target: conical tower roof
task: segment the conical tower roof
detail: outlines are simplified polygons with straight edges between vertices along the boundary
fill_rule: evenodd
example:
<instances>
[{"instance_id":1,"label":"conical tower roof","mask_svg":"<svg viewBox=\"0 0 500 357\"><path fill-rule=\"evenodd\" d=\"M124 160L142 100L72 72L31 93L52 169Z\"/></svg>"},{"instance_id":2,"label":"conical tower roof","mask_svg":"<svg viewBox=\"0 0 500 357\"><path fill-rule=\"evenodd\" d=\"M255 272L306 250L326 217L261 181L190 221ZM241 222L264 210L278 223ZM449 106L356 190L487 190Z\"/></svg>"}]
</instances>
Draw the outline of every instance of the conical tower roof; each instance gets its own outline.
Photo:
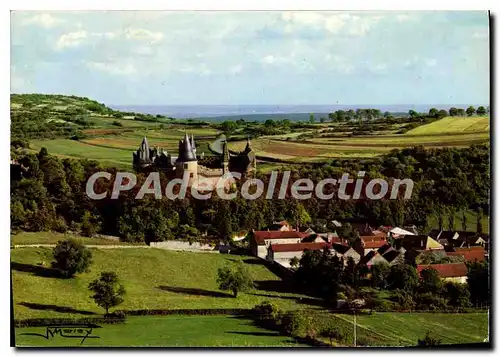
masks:
<instances>
[{"instance_id":1,"label":"conical tower roof","mask_svg":"<svg viewBox=\"0 0 500 357\"><path fill-rule=\"evenodd\" d=\"M245 148L245 152L249 152L252 151L252 147L251 144L250 139L251 138L247 137L247 143Z\"/></svg>"},{"instance_id":2,"label":"conical tower roof","mask_svg":"<svg viewBox=\"0 0 500 357\"><path fill-rule=\"evenodd\" d=\"M224 141L223 148L223 162L229 162L230 156L229 152L228 147L227 141Z\"/></svg>"},{"instance_id":3,"label":"conical tower roof","mask_svg":"<svg viewBox=\"0 0 500 357\"><path fill-rule=\"evenodd\" d=\"M193 152L191 144L188 136L186 132L185 134L184 139L185 140L179 141L179 155L177 161L184 162L193 161L197 161L196 157Z\"/></svg>"}]
</instances>

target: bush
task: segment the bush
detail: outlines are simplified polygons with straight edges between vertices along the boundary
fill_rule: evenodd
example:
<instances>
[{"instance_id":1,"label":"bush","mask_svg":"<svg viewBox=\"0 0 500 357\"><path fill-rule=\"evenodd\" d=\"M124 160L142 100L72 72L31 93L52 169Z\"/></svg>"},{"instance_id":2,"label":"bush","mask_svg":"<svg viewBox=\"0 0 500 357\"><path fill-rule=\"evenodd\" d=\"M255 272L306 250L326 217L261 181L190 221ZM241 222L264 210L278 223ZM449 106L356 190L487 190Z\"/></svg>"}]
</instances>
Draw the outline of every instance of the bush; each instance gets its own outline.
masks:
<instances>
[{"instance_id":1,"label":"bush","mask_svg":"<svg viewBox=\"0 0 500 357\"><path fill-rule=\"evenodd\" d=\"M447 300L435 294L428 292L430 293L422 293L417 295L416 300L418 310L433 310L433 311L447 308Z\"/></svg>"},{"instance_id":2,"label":"bush","mask_svg":"<svg viewBox=\"0 0 500 357\"><path fill-rule=\"evenodd\" d=\"M425 336L422 340L418 339L417 345L420 346L436 346L441 344L441 340L434 337L432 335L430 331L428 331Z\"/></svg>"},{"instance_id":3,"label":"bush","mask_svg":"<svg viewBox=\"0 0 500 357\"><path fill-rule=\"evenodd\" d=\"M52 263L52 267L59 270L62 275L69 278L74 276L74 274L88 271L89 266L92 262L92 254L85 246L72 239L60 241L53 250L53 257L55 261Z\"/></svg>"},{"instance_id":4,"label":"bush","mask_svg":"<svg viewBox=\"0 0 500 357\"><path fill-rule=\"evenodd\" d=\"M297 311L289 312L283 315L280 327L281 332L287 335L295 337L299 337L304 335L309 328L309 319L304 311Z\"/></svg>"},{"instance_id":5,"label":"bush","mask_svg":"<svg viewBox=\"0 0 500 357\"><path fill-rule=\"evenodd\" d=\"M333 345L333 341L335 340L341 343L345 342L346 338L346 335L344 331L340 327L332 325L330 325L326 327L320 332L320 336L328 338L330 341L330 345Z\"/></svg>"},{"instance_id":6,"label":"bush","mask_svg":"<svg viewBox=\"0 0 500 357\"><path fill-rule=\"evenodd\" d=\"M281 325L283 313L276 304L266 301L259 305L256 305L252 310L252 314L253 318L263 326L273 329L277 328Z\"/></svg>"},{"instance_id":7,"label":"bush","mask_svg":"<svg viewBox=\"0 0 500 357\"><path fill-rule=\"evenodd\" d=\"M114 126L123 127L123 123L120 122L115 120L115 121L112 122L113 127Z\"/></svg>"}]
</instances>

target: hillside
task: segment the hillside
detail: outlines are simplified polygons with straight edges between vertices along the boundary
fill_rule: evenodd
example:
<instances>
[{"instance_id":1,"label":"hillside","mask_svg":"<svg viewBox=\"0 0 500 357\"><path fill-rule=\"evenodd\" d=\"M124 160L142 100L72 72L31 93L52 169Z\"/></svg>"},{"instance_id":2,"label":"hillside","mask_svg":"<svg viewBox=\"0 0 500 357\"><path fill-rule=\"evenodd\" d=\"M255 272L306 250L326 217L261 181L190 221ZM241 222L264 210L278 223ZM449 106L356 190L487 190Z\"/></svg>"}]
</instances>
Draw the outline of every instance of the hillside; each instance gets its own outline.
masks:
<instances>
[{"instance_id":1,"label":"hillside","mask_svg":"<svg viewBox=\"0 0 500 357\"><path fill-rule=\"evenodd\" d=\"M429 135L436 134L434 135L457 133L464 133L471 134L475 133L488 132L490 128L490 121L488 116L473 116L471 117L447 117L425 125L420 126L407 132L407 135Z\"/></svg>"},{"instance_id":2,"label":"hillside","mask_svg":"<svg viewBox=\"0 0 500 357\"><path fill-rule=\"evenodd\" d=\"M287 291L281 283L281 279L270 271L257 257L240 256L211 253L176 252L152 248L129 248L103 249L91 248L94 261L89 272L78 275L75 279L62 279L50 276L51 248L20 248L11 250L12 281L14 294L14 318L19 319L42 317L82 317L95 314L102 314L102 310L92 300L87 289L89 282L97 277L103 271L115 271L122 280L127 292L124 304L119 307L126 310L147 309L250 308L262 301L272 299L285 309L295 309L301 307L318 307L318 300ZM218 268L238 262L244 261L258 287L255 291L240 294L235 300L229 292L219 291L216 281Z\"/></svg>"}]
</instances>

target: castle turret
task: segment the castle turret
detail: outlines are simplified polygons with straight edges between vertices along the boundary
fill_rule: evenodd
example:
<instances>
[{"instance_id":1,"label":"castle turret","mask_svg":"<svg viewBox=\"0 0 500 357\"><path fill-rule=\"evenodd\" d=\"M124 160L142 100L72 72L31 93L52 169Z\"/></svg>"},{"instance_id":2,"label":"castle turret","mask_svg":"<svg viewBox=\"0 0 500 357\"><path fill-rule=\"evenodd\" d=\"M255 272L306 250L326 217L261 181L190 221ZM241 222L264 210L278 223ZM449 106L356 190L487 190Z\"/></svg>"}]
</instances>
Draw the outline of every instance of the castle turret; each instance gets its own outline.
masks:
<instances>
[{"instance_id":1,"label":"castle turret","mask_svg":"<svg viewBox=\"0 0 500 357\"><path fill-rule=\"evenodd\" d=\"M196 146L194 138L194 137L193 133L191 136L191 140L190 144L191 144L192 151L195 157L196 157Z\"/></svg>"},{"instance_id":2,"label":"castle turret","mask_svg":"<svg viewBox=\"0 0 500 357\"><path fill-rule=\"evenodd\" d=\"M179 141L179 153L178 157L176 161L176 171L178 176L181 177L183 176L184 172L189 172L190 177L193 179L197 179L197 161L196 156L193 151L189 137L186 132L183 140Z\"/></svg>"},{"instance_id":3,"label":"castle turret","mask_svg":"<svg viewBox=\"0 0 500 357\"><path fill-rule=\"evenodd\" d=\"M250 139L251 138L247 137L247 142L244 152L247 153L251 151L252 151L252 147L251 144Z\"/></svg>"},{"instance_id":4,"label":"castle turret","mask_svg":"<svg viewBox=\"0 0 500 357\"><path fill-rule=\"evenodd\" d=\"M228 173L229 171L229 166L230 156L228 147L227 140L223 142L223 159L222 157L223 165L223 174Z\"/></svg>"}]
</instances>

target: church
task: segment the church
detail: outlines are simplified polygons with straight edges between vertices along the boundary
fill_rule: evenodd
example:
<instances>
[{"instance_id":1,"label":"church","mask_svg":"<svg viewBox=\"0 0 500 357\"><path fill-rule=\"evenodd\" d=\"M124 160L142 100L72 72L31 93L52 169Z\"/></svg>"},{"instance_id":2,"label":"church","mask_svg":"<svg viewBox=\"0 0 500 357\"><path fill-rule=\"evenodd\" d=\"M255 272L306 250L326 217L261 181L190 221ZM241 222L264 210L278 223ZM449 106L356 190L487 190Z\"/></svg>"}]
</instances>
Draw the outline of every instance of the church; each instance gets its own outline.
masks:
<instances>
[{"instance_id":1,"label":"church","mask_svg":"<svg viewBox=\"0 0 500 357\"><path fill-rule=\"evenodd\" d=\"M227 141L223 142L221 153L215 153L211 156L202 154L201 157L197 155L196 143L193 134L190 138L186 132L184 138L178 142L178 155L176 158L166 151L157 147L150 148L146 137L144 137L138 150L133 153L133 164L134 168L137 172L154 171L163 171L178 178L182 178L185 172L189 173L190 180L197 181L199 177L217 179L231 172L236 172L241 173L242 178L250 176L256 171L256 156L249 138L244 150L240 152L233 152L229 150Z\"/></svg>"}]
</instances>

